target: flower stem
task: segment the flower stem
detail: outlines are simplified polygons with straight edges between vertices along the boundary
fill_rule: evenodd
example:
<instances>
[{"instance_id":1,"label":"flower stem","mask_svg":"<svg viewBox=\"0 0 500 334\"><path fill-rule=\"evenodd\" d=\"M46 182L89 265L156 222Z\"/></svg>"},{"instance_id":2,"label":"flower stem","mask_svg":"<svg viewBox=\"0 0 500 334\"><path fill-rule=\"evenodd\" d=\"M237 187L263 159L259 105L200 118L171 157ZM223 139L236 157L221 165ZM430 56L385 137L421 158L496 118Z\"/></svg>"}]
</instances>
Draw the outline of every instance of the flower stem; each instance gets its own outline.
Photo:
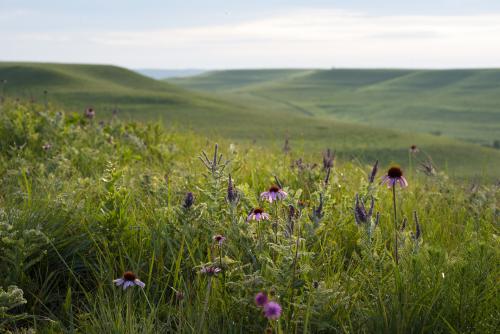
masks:
<instances>
[{"instance_id":1,"label":"flower stem","mask_svg":"<svg viewBox=\"0 0 500 334\"><path fill-rule=\"evenodd\" d=\"M396 197L396 193L395 186L396 188L396 183L395 181L392 185L393 198L394 218L394 226L395 246L395 251L394 249L395 255L395 260L397 266L398 264L398 229L397 216Z\"/></svg>"}]
</instances>

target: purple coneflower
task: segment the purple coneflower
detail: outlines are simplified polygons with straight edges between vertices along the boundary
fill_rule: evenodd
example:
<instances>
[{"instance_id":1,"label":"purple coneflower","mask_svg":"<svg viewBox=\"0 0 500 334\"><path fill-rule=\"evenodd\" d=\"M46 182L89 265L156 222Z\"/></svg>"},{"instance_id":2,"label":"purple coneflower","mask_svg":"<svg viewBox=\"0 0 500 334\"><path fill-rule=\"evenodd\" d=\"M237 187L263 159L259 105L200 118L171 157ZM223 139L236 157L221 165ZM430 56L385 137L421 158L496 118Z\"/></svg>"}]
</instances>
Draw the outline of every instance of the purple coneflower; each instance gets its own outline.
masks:
<instances>
[{"instance_id":1,"label":"purple coneflower","mask_svg":"<svg viewBox=\"0 0 500 334\"><path fill-rule=\"evenodd\" d=\"M261 199L269 201L271 203L274 201L278 200L282 200L286 198L287 197L287 193L282 190L279 186L274 185L270 187L268 191L264 192L263 191L260 195Z\"/></svg>"},{"instance_id":2,"label":"purple coneflower","mask_svg":"<svg viewBox=\"0 0 500 334\"><path fill-rule=\"evenodd\" d=\"M219 234L220 235L217 235L213 236L213 241L217 243L218 243L219 246L222 246L223 242L227 239L224 236Z\"/></svg>"},{"instance_id":3,"label":"purple coneflower","mask_svg":"<svg viewBox=\"0 0 500 334\"><path fill-rule=\"evenodd\" d=\"M222 271L221 268L212 266L208 266L210 267L203 267L200 271L200 273L205 274L208 276L212 276L216 275Z\"/></svg>"},{"instance_id":4,"label":"purple coneflower","mask_svg":"<svg viewBox=\"0 0 500 334\"><path fill-rule=\"evenodd\" d=\"M89 108L86 109L84 114L86 118L91 119L93 119L95 116L95 111L94 109L89 107Z\"/></svg>"},{"instance_id":5,"label":"purple coneflower","mask_svg":"<svg viewBox=\"0 0 500 334\"><path fill-rule=\"evenodd\" d=\"M381 183L382 184L388 183L387 184L389 188L395 186L398 182L402 188L407 187L408 183L404 176L403 177L403 172L401 168L397 166L393 166L388 170L387 175L384 176Z\"/></svg>"},{"instance_id":6,"label":"purple coneflower","mask_svg":"<svg viewBox=\"0 0 500 334\"><path fill-rule=\"evenodd\" d=\"M129 287L134 286L138 286L144 289L145 285L146 284L139 280L133 272L129 271L128 271L124 273L122 277L114 280L113 281L116 285L117 286L123 286L123 290L127 289Z\"/></svg>"},{"instance_id":7,"label":"purple coneflower","mask_svg":"<svg viewBox=\"0 0 500 334\"><path fill-rule=\"evenodd\" d=\"M254 208L250 213L247 218L247 222L251 220L259 221L262 220L269 220L270 218L269 214L264 212L263 209L259 208Z\"/></svg>"},{"instance_id":8,"label":"purple coneflower","mask_svg":"<svg viewBox=\"0 0 500 334\"><path fill-rule=\"evenodd\" d=\"M419 152L419 148L415 145L411 145L409 150L411 154L412 153L415 154Z\"/></svg>"},{"instance_id":9,"label":"purple coneflower","mask_svg":"<svg viewBox=\"0 0 500 334\"><path fill-rule=\"evenodd\" d=\"M264 292L259 292L255 297L255 301L256 305L260 307L264 307L268 302L268 298L266 293Z\"/></svg>"},{"instance_id":10,"label":"purple coneflower","mask_svg":"<svg viewBox=\"0 0 500 334\"><path fill-rule=\"evenodd\" d=\"M281 316L282 310L281 306L277 303L273 301L270 301L264 305L264 316L269 319L272 320L276 320Z\"/></svg>"},{"instance_id":11,"label":"purple coneflower","mask_svg":"<svg viewBox=\"0 0 500 334\"><path fill-rule=\"evenodd\" d=\"M45 143L42 147L43 150L46 151L50 150L52 146L51 145L50 143Z\"/></svg>"}]
</instances>

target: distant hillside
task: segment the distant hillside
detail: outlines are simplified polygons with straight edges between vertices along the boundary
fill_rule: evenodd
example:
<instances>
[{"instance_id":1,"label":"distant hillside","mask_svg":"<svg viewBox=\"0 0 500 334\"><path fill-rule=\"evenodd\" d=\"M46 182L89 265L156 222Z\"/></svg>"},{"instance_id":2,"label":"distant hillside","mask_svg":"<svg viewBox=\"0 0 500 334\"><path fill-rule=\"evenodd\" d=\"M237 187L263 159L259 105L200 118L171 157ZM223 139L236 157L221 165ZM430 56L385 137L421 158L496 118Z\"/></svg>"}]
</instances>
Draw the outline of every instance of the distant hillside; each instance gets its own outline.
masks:
<instances>
[{"instance_id":1,"label":"distant hillside","mask_svg":"<svg viewBox=\"0 0 500 334\"><path fill-rule=\"evenodd\" d=\"M484 176L491 179L499 176L496 168L500 163L500 151L464 143L444 137L385 129L343 121L332 120L329 116L318 111L322 105L330 102L320 95L315 98L306 95L307 89L300 89L280 91L284 84L295 85L308 78L317 84L320 79L313 79L316 71L298 70L261 71L238 81L238 74L231 85L225 84L223 79L220 85L229 90L233 87L240 87L241 92L216 94L190 91L172 84L152 79L123 68L112 66L25 63L0 63L0 80L8 80L3 88L6 96L11 98L32 99L44 102L46 97L49 102L71 110L82 111L90 105L97 110L97 119L101 120L111 115L113 109L120 110L119 117L144 120L161 121L168 126L191 129L199 134L213 139L222 136L236 143L240 141L255 142L259 145L280 147L288 137L294 157L314 154L319 155L327 146L336 149L339 155L347 159L355 159L370 163L379 158L383 166L395 161L403 165L408 161L408 147L415 143L432 156L439 168L447 168L450 175L461 177ZM304 108L300 103L300 92L304 93ZM306 109L308 101L318 109ZM201 75L206 78L212 75Z\"/></svg>"},{"instance_id":2,"label":"distant hillside","mask_svg":"<svg viewBox=\"0 0 500 334\"><path fill-rule=\"evenodd\" d=\"M287 70L221 71L206 73L199 76L182 79L176 79L171 82L184 87L204 91L216 92L227 98L301 114L326 117L339 120L402 130L439 134L477 143L490 145L496 140L500 140L500 70L374 70L334 69L332 70L303 70L299 71Z\"/></svg>"},{"instance_id":3,"label":"distant hillside","mask_svg":"<svg viewBox=\"0 0 500 334\"><path fill-rule=\"evenodd\" d=\"M196 69L181 69L177 70L161 69L135 69L134 71L145 76L152 77L150 78L161 80L159 79L175 78L179 78L193 76L201 74L207 71L206 70Z\"/></svg>"}]
</instances>

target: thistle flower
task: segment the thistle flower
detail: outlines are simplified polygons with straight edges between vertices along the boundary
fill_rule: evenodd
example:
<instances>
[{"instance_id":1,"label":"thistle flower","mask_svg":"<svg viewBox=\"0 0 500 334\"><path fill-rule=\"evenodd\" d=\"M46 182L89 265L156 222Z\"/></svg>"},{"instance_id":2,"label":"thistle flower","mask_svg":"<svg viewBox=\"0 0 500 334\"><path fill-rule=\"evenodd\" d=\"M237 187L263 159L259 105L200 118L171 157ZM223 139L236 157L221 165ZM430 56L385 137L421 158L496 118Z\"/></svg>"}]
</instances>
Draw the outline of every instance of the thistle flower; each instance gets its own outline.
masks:
<instances>
[{"instance_id":1,"label":"thistle flower","mask_svg":"<svg viewBox=\"0 0 500 334\"><path fill-rule=\"evenodd\" d=\"M192 192L188 192L185 197L183 205L184 208L187 209L191 208L194 203L194 196Z\"/></svg>"},{"instance_id":2,"label":"thistle flower","mask_svg":"<svg viewBox=\"0 0 500 334\"><path fill-rule=\"evenodd\" d=\"M255 297L255 302L257 306L261 307L266 306L264 305L268 303L268 298L266 293L264 292L259 292Z\"/></svg>"},{"instance_id":3,"label":"thistle flower","mask_svg":"<svg viewBox=\"0 0 500 334\"><path fill-rule=\"evenodd\" d=\"M217 243L218 243L219 246L222 246L223 242L227 239L222 235L218 234L218 235L213 236L213 241Z\"/></svg>"},{"instance_id":4,"label":"thistle flower","mask_svg":"<svg viewBox=\"0 0 500 334\"><path fill-rule=\"evenodd\" d=\"M376 175L378 171L378 165L379 161L377 159L374 165L373 164L372 170L369 176L369 182L370 184L374 182Z\"/></svg>"},{"instance_id":5,"label":"thistle flower","mask_svg":"<svg viewBox=\"0 0 500 334\"><path fill-rule=\"evenodd\" d=\"M222 269L218 267L210 266L206 267L203 267L200 271L200 273L204 274L208 276L212 276L216 275L222 271Z\"/></svg>"},{"instance_id":6,"label":"thistle flower","mask_svg":"<svg viewBox=\"0 0 500 334\"><path fill-rule=\"evenodd\" d=\"M394 186L398 183L403 188L408 186L408 182L407 181L403 175L403 172L401 168L397 166L393 166L388 170L387 175L385 175L382 179L381 185L382 184L387 184L389 188Z\"/></svg>"},{"instance_id":7,"label":"thistle flower","mask_svg":"<svg viewBox=\"0 0 500 334\"><path fill-rule=\"evenodd\" d=\"M264 212L263 209L259 208L254 208L250 213L247 218L247 222L251 221L249 220L254 220L258 221L263 220L269 220L270 218L269 214Z\"/></svg>"},{"instance_id":8,"label":"thistle flower","mask_svg":"<svg viewBox=\"0 0 500 334\"><path fill-rule=\"evenodd\" d=\"M144 289L145 285L146 284L139 280L133 272L129 271L128 271L124 273L122 277L114 280L112 282L116 284L116 286L123 286L123 290L125 290L129 287L134 286L138 286Z\"/></svg>"},{"instance_id":9,"label":"thistle flower","mask_svg":"<svg viewBox=\"0 0 500 334\"><path fill-rule=\"evenodd\" d=\"M273 301L269 302L264 305L264 316L269 319L272 320L276 320L281 316L282 310L281 306L277 303Z\"/></svg>"},{"instance_id":10,"label":"thistle flower","mask_svg":"<svg viewBox=\"0 0 500 334\"><path fill-rule=\"evenodd\" d=\"M286 198L287 197L287 193L282 190L279 186L274 185L270 187L268 191L264 192L262 192L260 196L262 200L266 200L270 202L271 203L274 201L278 200L282 200Z\"/></svg>"},{"instance_id":11,"label":"thistle flower","mask_svg":"<svg viewBox=\"0 0 500 334\"><path fill-rule=\"evenodd\" d=\"M94 109L89 107L89 108L86 109L84 113L85 117L91 120L92 119L95 117L95 111Z\"/></svg>"},{"instance_id":12,"label":"thistle flower","mask_svg":"<svg viewBox=\"0 0 500 334\"><path fill-rule=\"evenodd\" d=\"M238 202L239 198L238 192L237 191L232 181L231 175L229 173L228 183L227 194L227 198L228 202L232 204L236 204Z\"/></svg>"}]
</instances>

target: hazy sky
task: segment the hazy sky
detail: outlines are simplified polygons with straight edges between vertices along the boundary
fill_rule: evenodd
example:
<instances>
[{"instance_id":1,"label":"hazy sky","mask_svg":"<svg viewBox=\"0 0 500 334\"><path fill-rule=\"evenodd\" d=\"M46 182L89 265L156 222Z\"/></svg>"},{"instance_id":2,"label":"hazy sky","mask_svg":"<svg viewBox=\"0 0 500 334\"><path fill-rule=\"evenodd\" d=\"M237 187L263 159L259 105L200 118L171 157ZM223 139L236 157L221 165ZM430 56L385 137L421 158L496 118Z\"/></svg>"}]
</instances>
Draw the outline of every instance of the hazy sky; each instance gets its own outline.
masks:
<instances>
[{"instance_id":1,"label":"hazy sky","mask_svg":"<svg viewBox=\"0 0 500 334\"><path fill-rule=\"evenodd\" d=\"M0 60L69 62L114 64L134 68L204 68L333 67L414 67L439 68L462 67L500 67L500 0L422 0L418 1L394 0L333 0L329 1L311 0L234 0L228 1L210 0L146 1L134 0L73 0L47 1L0 0Z\"/></svg>"}]
</instances>

